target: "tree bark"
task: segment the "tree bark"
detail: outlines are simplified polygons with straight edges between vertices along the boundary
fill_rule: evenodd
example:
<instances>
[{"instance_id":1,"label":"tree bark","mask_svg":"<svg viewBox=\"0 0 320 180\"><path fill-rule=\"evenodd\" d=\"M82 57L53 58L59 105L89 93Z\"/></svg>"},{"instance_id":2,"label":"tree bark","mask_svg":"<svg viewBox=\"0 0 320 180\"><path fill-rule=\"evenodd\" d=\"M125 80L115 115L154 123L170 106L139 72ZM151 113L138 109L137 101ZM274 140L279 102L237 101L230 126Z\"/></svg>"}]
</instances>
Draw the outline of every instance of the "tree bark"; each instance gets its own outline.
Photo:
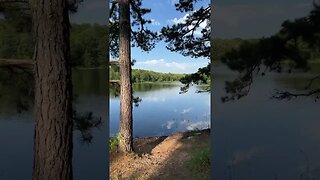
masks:
<instances>
[{"instance_id":1,"label":"tree bark","mask_svg":"<svg viewBox=\"0 0 320 180\"><path fill-rule=\"evenodd\" d=\"M32 0L31 4L33 21L33 27L36 44L34 57L35 63L34 67L35 83L35 123L34 146L34 155L33 180L68 180L72 179L72 130L73 126L72 115L72 93L71 70L69 54L70 53L69 40L69 20L67 2L66 0Z\"/></svg>"},{"instance_id":2,"label":"tree bark","mask_svg":"<svg viewBox=\"0 0 320 180\"><path fill-rule=\"evenodd\" d=\"M120 73L120 129L120 135L119 150L122 152L133 152L133 140L132 133L133 135L132 116L132 93L131 70L131 44L130 37L131 33L130 28L130 7L129 0L119 0L119 12L120 20L119 18L120 32L119 51L120 57L119 61Z\"/></svg>"}]
</instances>

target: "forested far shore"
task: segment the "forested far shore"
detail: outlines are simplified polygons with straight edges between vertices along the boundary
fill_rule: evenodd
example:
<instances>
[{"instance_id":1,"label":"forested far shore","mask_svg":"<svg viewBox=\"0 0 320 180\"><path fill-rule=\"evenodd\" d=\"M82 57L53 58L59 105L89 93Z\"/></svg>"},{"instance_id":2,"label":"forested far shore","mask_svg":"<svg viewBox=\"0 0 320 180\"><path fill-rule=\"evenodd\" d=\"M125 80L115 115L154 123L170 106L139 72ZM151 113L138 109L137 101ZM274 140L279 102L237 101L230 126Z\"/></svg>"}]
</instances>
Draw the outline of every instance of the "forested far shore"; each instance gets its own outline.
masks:
<instances>
[{"instance_id":1,"label":"forested far shore","mask_svg":"<svg viewBox=\"0 0 320 180\"><path fill-rule=\"evenodd\" d=\"M107 39L107 25L91 24L71 24L70 40L71 62L73 67L83 67L90 68L108 65L106 60L107 54L106 48L108 40ZM32 32L31 23L26 22L22 22L22 20L11 21L4 19L0 19L0 57L6 59L24 59L31 60L33 56L34 50L35 45L32 36Z\"/></svg>"},{"instance_id":2,"label":"forested far shore","mask_svg":"<svg viewBox=\"0 0 320 180\"><path fill-rule=\"evenodd\" d=\"M258 42L262 39L268 37L264 37L262 38L252 39L232 38L225 39L223 38L214 38L211 43L211 51L212 57L214 61L222 61L226 54L227 53L231 52L233 50L237 50L242 47L244 45L249 43L254 44L258 44ZM307 51L311 54L310 57L310 62L316 62L316 63L320 62L320 53L316 51L315 51L309 47L307 47L306 43L300 40L298 41L297 42L297 47L301 49L302 50Z\"/></svg>"},{"instance_id":3,"label":"forested far shore","mask_svg":"<svg viewBox=\"0 0 320 180\"><path fill-rule=\"evenodd\" d=\"M165 73L157 72L148 70L138 69L132 69L132 81L133 83L146 82L169 82L180 81L180 79L184 77L184 76L188 74L183 74ZM119 80L119 71L117 71L117 69L113 67L111 67L109 71L109 76L110 80Z\"/></svg>"},{"instance_id":4,"label":"forested far shore","mask_svg":"<svg viewBox=\"0 0 320 180\"><path fill-rule=\"evenodd\" d=\"M89 68L105 66L107 65L106 59L107 55L106 46L108 41L107 25L91 24L71 24L70 37L71 59L73 67L78 67ZM34 50L34 44L31 31L31 24L22 19L20 20L11 21L4 19L0 19L0 57L8 59L32 59ZM231 38L229 39L217 38L212 39L211 54L214 61L221 61L227 52L233 49L237 49L244 43L257 43L260 39L251 39ZM313 62L320 62L320 54L314 52L311 57ZM301 41L297 41L302 45L298 46L305 49L306 47Z\"/></svg>"}]
</instances>

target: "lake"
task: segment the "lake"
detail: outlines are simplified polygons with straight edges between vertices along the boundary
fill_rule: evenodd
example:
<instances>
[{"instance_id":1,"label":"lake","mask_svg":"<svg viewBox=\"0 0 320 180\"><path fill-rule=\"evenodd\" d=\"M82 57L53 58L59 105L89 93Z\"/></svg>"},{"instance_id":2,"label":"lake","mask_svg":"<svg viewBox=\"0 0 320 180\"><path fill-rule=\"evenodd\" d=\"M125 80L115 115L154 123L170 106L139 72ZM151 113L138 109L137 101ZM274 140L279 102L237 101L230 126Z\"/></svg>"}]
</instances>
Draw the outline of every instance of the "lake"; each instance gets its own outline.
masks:
<instances>
[{"instance_id":1,"label":"lake","mask_svg":"<svg viewBox=\"0 0 320 180\"><path fill-rule=\"evenodd\" d=\"M235 102L222 103L220 99L225 94L224 87L225 80L232 80L234 76L233 72L227 71L226 67L217 65L215 71L217 73L214 82L214 95L212 107L214 112L212 121L214 129L212 130L213 136L213 163L214 169L213 178L219 180L238 180L242 179L249 180L267 180L274 179L293 180L320 179L320 119L319 102L315 102L313 98L300 98L289 101L285 100L279 101L270 98L276 89L296 90L301 89L305 86L304 82L315 74L311 73L305 74L301 73L295 74L267 74L266 76L256 79L248 96Z\"/></svg>"},{"instance_id":2,"label":"lake","mask_svg":"<svg viewBox=\"0 0 320 180\"><path fill-rule=\"evenodd\" d=\"M104 70L74 70L73 75L74 91L76 99L74 104L78 113L83 114L87 112L92 112L94 116L102 118L102 123L100 127L91 129L88 133L93 137L91 143L84 142L79 131L74 131L73 164L74 179L79 180L91 180L89 179L105 180L107 175L107 132L106 126L107 120L107 99L106 92L107 72ZM32 179L33 155L34 120L32 104L27 111L23 111L19 114L17 111L17 97L21 97L25 102L33 98L26 98L19 90L19 88L13 80L14 84L10 86L0 86L0 143L0 180L17 180Z\"/></svg>"},{"instance_id":3,"label":"lake","mask_svg":"<svg viewBox=\"0 0 320 180\"><path fill-rule=\"evenodd\" d=\"M188 92L179 95L181 84L175 81L174 83L146 83L134 84L134 96L139 97L143 100L138 105L133 107L134 137L142 137L158 135L168 135L175 132L189 130L207 128L210 126L210 93L194 93L198 90L207 86L192 86ZM106 94L107 82L107 73L104 69L88 70L78 70L73 70L73 80L75 99L74 105L77 112L82 115L92 111L93 117L102 118L102 124L100 127L91 129L88 133L93 137L91 143L83 141L80 131L76 130L74 132L73 164L74 174L74 179L78 180L101 179L106 179L107 161L107 145L108 141L107 136L107 98ZM5 86L0 86L0 99L0 139L1 143L0 154L0 180L15 179L31 179L32 175L33 155L33 145L34 125L32 103L32 97L25 97L26 89L33 88L27 80L20 83L13 81L15 83ZM111 94L110 99L110 135L115 135L119 130L119 97L115 97L115 89L110 89ZM29 108L17 108L20 101L29 104ZM18 114L17 109L27 109ZM23 86L31 86L26 88Z\"/></svg>"},{"instance_id":4,"label":"lake","mask_svg":"<svg viewBox=\"0 0 320 180\"><path fill-rule=\"evenodd\" d=\"M249 95L240 100L234 102L222 103L219 98L224 94L224 80L233 78L234 74L218 68L214 84L214 103L210 105L210 93L195 93L197 89L203 88L203 86L192 86L187 93L179 95L181 84L177 83L146 83L134 85L134 96L142 99L138 107L133 106L134 137L141 137L159 135L167 135L175 132L201 128L207 128L210 124L210 107L213 108L213 146L214 157L213 162L214 168L213 179L230 180L245 179L249 180L280 179L300 180L305 179L320 178L320 137L319 102L314 102L312 98L300 98L289 101L280 101L269 99L276 89L285 89L294 90L303 87L303 82L312 75L299 74L291 75L285 74L281 75L269 74L256 80ZM76 180L99 179L106 179L107 157L107 122L106 71L101 70L75 70L73 78L76 99L75 106L78 113L92 112L94 116L102 118L102 125L98 128L91 129L90 133L93 137L91 143L82 142L80 131L74 131L74 155L73 159L74 176ZM18 90L20 85L14 81L13 85L6 88L0 84L0 91L0 180L15 179L31 179L33 159L33 111L31 105L27 111L17 112L16 98L23 95ZM115 135L119 129L119 98L112 93L110 99L110 135ZM29 101L26 97L23 101Z\"/></svg>"},{"instance_id":5,"label":"lake","mask_svg":"<svg viewBox=\"0 0 320 180\"><path fill-rule=\"evenodd\" d=\"M133 107L133 133L134 137L158 136L167 135L177 132L189 130L202 129L210 127L210 93L196 93L197 90L201 90L204 86L191 86L187 93L179 94L182 84L178 82L171 83L142 83L133 85L134 97L138 97L143 100L138 105ZM119 98L111 95L110 104L110 136L115 136L119 129L120 101Z\"/></svg>"}]
</instances>

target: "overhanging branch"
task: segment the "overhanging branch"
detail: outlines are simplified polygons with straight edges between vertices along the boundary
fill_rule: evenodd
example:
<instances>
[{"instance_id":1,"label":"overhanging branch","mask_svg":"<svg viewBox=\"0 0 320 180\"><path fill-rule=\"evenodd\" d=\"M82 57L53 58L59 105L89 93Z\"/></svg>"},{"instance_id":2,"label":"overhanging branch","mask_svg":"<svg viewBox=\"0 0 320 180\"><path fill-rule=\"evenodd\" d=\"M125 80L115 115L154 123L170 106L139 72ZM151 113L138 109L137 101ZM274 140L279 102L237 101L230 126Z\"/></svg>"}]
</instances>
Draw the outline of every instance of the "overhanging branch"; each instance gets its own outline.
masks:
<instances>
[{"instance_id":1,"label":"overhanging branch","mask_svg":"<svg viewBox=\"0 0 320 180\"><path fill-rule=\"evenodd\" d=\"M308 91L310 92L300 93L292 93L288 91L281 91L277 90L276 94L271 97L274 99L280 99L278 100L286 99L291 100L289 99L300 97L311 97L309 96L320 94L320 88L312 90ZM320 98L317 95L316 99Z\"/></svg>"}]
</instances>

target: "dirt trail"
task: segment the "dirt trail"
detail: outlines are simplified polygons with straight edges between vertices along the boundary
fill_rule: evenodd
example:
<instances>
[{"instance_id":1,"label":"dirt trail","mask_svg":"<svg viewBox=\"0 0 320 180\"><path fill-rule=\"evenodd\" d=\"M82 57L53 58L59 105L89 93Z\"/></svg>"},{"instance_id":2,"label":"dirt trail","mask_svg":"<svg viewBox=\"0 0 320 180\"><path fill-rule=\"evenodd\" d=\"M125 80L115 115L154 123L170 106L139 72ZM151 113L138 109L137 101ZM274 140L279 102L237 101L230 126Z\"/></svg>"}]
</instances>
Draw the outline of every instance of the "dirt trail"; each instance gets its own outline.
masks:
<instances>
[{"instance_id":1,"label":"dirt trail","mask_svg":"<svg viewBox=\"0 0 320 180\"><path fill-rule=\"evenodd\" d=\"M190 170L190 158L192 154L206 147L210 144L210 130L201 130L203 131L194 132L178 133L165 137L154 137L138 139L134 140L134 147L136 154L132 154L126 155L117 153L111 154L110 161L110 179L116 180L117 179L142 179L140 180L151 179L199 179L203 180L210 179L210 170L209 166L200 172L195 173Z\"/></svg>"}]
</instances>

